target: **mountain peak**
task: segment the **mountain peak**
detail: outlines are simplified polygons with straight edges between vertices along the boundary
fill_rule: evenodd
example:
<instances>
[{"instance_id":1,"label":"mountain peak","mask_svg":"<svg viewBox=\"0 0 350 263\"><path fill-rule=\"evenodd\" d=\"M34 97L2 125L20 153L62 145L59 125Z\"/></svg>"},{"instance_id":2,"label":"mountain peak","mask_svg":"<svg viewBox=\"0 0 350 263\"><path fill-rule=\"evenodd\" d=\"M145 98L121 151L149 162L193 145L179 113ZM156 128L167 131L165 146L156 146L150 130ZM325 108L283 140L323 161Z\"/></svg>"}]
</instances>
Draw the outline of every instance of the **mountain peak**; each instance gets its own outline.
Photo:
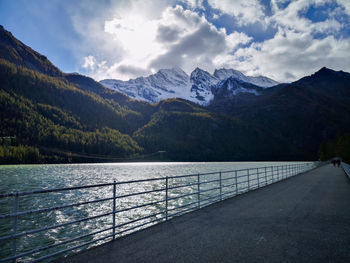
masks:
<instances>
[{"instance_id":1,"label":"mountain peak","mask_svg":"<svg viewBox=\"0 0 350 263\"><path fill-rule=\"evenodd\" d=\"M222 69L217 69L215 70L213 75L217 78L221 80L225 79L229 77L233 76L239 79L243 79L245 76L244 74L239 71L235 70L236 69L232 69L220 68Z\"/></svg>"},{"instance_id":2,"label":"mountain peak","mask_svg":"<svg viewBox=\"0 0 350 263\"><path fill-rule=\"evenodd\" d=\"M222 68L214 71L214 76L219 79L222 80L226 79L230 77L233 77L242 82L245 82L253 84L260 87L266 88L274 86L278 84L280 84L279 83L269 78L264 76L252 77L244 75L243 73L237 70L233 69L230 69Z\"/></svg>"},{"instance_id":3,"label":"mountain peak","mask_svg":"<svg viewBox=\"0 0 350 263\"><path fill-rule=\"evenodd\" d=\"M315 72L315 74L320 74L324 75L327 74L327 75L335 72L335 71L326 67L322 67L319 71Z\"/></svg>"},{"instance_id":4,"label":"mountain peak","mask_svg":"<svg viewBox=\"0 0 350 263\"><path fill-rule=\"evenodd\" d=\"M190 76L190 79L193 80L197 79L204 76L206 78L216 78L211 75L211 74L204 70L198 67L196 67L192 72Z\"/></svg>"},{"instance_id":5,"label":"mountain peak","mask_svg":"<svg viewBox=\"0 0 350 263\"><path fill-rule=\"evenodd\" d=\"M63 76L62 72L49 61L46 56L42 55L20 41L13 36L11 32L7 31L2 25L0 28L0 58L4 59L8 61L17 65L24 66L30 69L52 76Z\"/></svg>"},{"instance_id":6,"label":"mountain peak","mask_svg":"<svg viewBox=\"0 0 350 263\"><path fill-rule=\"evenodd\" d=\"M206 72L206 71L198 67L197 67L191 72Z\"/></svg>"},{"instance_id":7,"label":"mountain peak","mask_svg":"<svg viewBox=\"0 0 350 263\"><path fill-rule=\"evenodd\" d=\"M162 74L166 76L170 76L173 75L178 76L182 78L188 78L188 76L181 68L176 66L176 67L165 69L161 69L155 74Z\"/></svg>"}]
</instances>

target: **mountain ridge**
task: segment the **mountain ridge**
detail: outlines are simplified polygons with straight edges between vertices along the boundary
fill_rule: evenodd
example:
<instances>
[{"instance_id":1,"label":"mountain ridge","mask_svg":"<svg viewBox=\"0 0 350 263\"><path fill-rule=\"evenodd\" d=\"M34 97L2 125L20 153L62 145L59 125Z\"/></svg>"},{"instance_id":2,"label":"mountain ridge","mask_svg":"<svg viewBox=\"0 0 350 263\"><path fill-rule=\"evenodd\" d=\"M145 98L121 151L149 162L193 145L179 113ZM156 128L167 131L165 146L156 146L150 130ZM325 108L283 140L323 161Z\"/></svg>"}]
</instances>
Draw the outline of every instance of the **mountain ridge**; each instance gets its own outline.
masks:
<instances>
[{"instance_id":1,"label":"mountain ridge","mask_svg":"<svg viewBox=\"0 0 350 263\"><path fill-rule=\"evenodd\" d=\"M188 76L181 68L162 69L157 72L146 77L141 77L124 81L112 79L101 80L100 83L106 87L123 93L135 99L143 100L151 103L155 103L164 99L175 98L179 98L186 99L201 105L208 105L215 97L215 91L220 90L220 83L229 78L234 78L240 83L245 83L252 84L258 87L269 88L278 84L278 82L264 76L254 77L249 77L238 71L233 69L216 69L213 74L197 67ZM252 91L245 89L243 84L239 89L241 93L252 93ZM231 96L239 94L234 92ZM254 94L259 96L259 93Z\"/></svg>"},{"instance_id":2,"label":"mountain ridge","mask_svg":"<svg viewBox=\"0 0 350 263\"><path fill-rule=\"evenodd\" d=\"M295 82L265 88L231 77L222 80L219 86L211 85L218 78L198 68L189 76L180 69L161 71L153 80L170 80L176 83L185 83L193 97L208 97L209 88L215 95L207 107L186 99L170 98L152 104L131 98L122 93L109 89L89 77L72 73L59 73L53 75L55 66L46 68L51 63L46 59L38 55L30 48L23 48L24 44L0 28L0 39L3 34L13 39L0 47L0 137L13 137L16 142L8 147L0 138L0 163L49 162L81 162L121 160L147 160L144 156L153 156L151 160L159 160L154 153L162 151L164 160L175 161L209 161L302 160L318 158L318 149L323 142L335 139L338 135L350 131L350 73L324 68ZM21 50L21 52L5 54L4 50ZM164 85L159 90L167 90L168 86ZM152 80L143 78L144 83ZM94 159L97 154L100 159Z\"/></svg>"}]
</instances>

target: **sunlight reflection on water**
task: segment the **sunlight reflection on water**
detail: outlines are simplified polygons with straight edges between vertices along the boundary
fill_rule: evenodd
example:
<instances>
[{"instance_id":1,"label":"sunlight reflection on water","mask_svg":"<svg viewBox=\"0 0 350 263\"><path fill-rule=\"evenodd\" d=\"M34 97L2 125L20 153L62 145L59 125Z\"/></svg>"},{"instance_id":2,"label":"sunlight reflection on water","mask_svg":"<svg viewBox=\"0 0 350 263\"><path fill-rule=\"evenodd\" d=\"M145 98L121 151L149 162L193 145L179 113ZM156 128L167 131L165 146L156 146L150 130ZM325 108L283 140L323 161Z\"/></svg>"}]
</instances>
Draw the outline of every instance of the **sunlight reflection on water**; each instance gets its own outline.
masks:
<instances>
[{"instance_id":1,"label":"sunlight reflection on water","mask_svg":"<svg viewBox=\"0 0 350 263\"><path fill-rule=\"evenodd\" d=\"M18 165L0 166L0 194L16 191L27 191L37 189L49 189L96 184L128 181L133 180L145 179L222 171L287 164L291 162L249 162L179 163L123 163L89 164L35 165ZM17 254L37 248L54 244L96 231L112 227L112 215L107 216L62 227L32 234L18 238L17 243ZM112 212L113 206L113 200L83 205L37 214L31 214L18 217L17 233L31 229L37 229ZM32 210L100 199L113 197L113 186L107 186L96 188L82 189L69 191L23 196L19 197L19 211ZM116 225L122 225L126 222L164 211L165 203L161 202L159 204L118 213L116 219ZM133 206L157 201L165 201L164 191L117 199L116 205L118 211ZM123 184L117 184L117 197L133 193L165 188L165 180L160 180L143 183ZM71 243L36 253L32 256L21 258L24 262L59 250L86 242L111 234L111 230L93 236L85 237ZM13 231L13 218L0 219L0 236L12 235ZM169 209L195 202L198 196L191 195L186 197L169 201ZM169 193L169 198L176 197L184 193L193 193L197 192L197 185L173 189ZM13 212L13 198L0 199L0 215ZM0 241L0 258L11 256L12 242L6 241ZM186 177L188 178L169 179L169 187L184 184L195 183L198 177ZM217 195L217 191L207 191L201 198ZM203 177L203 181L217 179L218 174ZM201 186L203 190L216 186L216 182ZM116 232L122 231L131 226L119 226ZM224 174L222 179L233 174ZM141 219L137 224L148 221ZM165 215L161 214L155 217L160 218Z\"/></svg>"}]
</instances>

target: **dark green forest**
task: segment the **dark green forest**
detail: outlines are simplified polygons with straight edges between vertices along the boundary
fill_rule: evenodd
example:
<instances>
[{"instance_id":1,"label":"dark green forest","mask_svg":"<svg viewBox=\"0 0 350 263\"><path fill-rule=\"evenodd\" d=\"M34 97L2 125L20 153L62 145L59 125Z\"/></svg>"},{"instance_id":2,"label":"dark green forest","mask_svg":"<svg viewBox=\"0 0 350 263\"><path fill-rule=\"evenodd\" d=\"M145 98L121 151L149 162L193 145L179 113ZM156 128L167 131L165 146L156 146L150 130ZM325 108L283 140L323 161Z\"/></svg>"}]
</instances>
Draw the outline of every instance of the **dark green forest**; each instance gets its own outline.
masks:
<instances>
[{"instance_id":1,"label":"dark green forest","mask_svg":"<svg viewBox=\"0 0 350 263\"><path fill-rule=\"evenodd\" d=\"M320 147L319 152L320 159L323 161L329 160L334 157L338 157L342 158L343 162L350 163L350 133L346 134L339 135L336 139L329 141L323 142Z\"/></svg>"},{"instance_id":2,"label":"dark green forest","mask_svg":"<svg viewBox=\"0 0 350 263\"><path fill-rule=\"evenodd\" d=\"M312 75L295 82L281 85L262 91L261 96L250 96L244 95L231 98L217 96L208 107L203 107L182 99L170 99L154 104L134 100L118 92L110 90L88 77L77 74L67 74L62 72L43 56L14 38L11 33L0 27L0 163L45 163L168 160L179 161L306 160L326 159L336 155L349 161L350 106L350 74L324 68Z\"/></svg>"}]
</instances>

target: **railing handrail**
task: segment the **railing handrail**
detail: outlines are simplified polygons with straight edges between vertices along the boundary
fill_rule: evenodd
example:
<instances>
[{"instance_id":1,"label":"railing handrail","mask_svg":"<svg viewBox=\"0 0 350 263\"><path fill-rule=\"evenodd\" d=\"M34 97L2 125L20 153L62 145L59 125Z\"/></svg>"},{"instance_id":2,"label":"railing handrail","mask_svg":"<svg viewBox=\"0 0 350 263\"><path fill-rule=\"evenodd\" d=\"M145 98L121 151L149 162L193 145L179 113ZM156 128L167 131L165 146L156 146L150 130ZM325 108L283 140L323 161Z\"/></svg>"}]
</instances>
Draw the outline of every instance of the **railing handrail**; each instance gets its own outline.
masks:
<instances>
[{"instance_id":1,"label":"railing handrail","mask_svg":"<svg viewBox=\"0 0 350 263\"><path fill-rule=\"evenodd\" d=\"M344 162L341 162L341 165L344 171L350 180L350 165Z\"/></svg>"},{"instance_id":2,"label":"railing handrail","mask_svg":"<svg viewBox=\"0 0 350 263\"><path fill-rule=\"evenodd\" d=\"M2 198L27 195L38 194L67 191L84 189L100 187L113 186L115 183L104 183L100 184L96 184L79 186L67 187L58 188L40 189L35 189L31 191L17 191L1 194L0 195L0 199ZM220 171L222 174L227 173L239 172L244 171L258 169L262 169L266 166L262 166L264 167L244 168L240 169L219 171L203 173L199 173L200 176L207 175L211 175L218 174ZM163 180L167 177L158 177L154 178L140 179L135 180L119 181L116 182L117 185L126 184L145 182ZM168 179L173 179L198 176L198 173L194 174L189 174L172 176L168 176L167 175ZM265 168L273 167L275 168L280 167L285 167L291 164L286 164L284 165L267 166Z\"/></svg>"},{"instance_id":3,"label":"railing handrail","mask_svg":"<svg viewBox=\"0 0 350 263\"><path fill-rule=\"evenodd\" d=\"M249 168L185 175L133 180L81 186L47 189L1 194L0 198L4 198L15 197L14 212L8 214L0 215L0 220L12 217L14 221L12 234L0 237L0 241L13 240L12 256L0 259L0 262L13 260L55 247L75 241L84 237L91 236L104 232L108 230L113 230L112 234L107 233L104 237L95 239L81 245L74 245L71 249L67 248L47 255L42 256L34 261L41 260L79 248L91 245L96 242L110 238L115 239L116 235L120 235L151 224L172 218L203 207L230 197L280 181L313 168L313 163L309 162L299 163ZM113 215L113 226L105 229L82 235L54 244L44 247L37 248L17 254L17 246L16 242L19 237L63 227L82 222L101 218ZM48 212L72 207L98 203L107 201L113 201L113 208L112 212L105 212L101 214L66 222L29 230L17 232L17 218L28 214ZM109 197L54 206L32 210L22 211L18 211L20 196L85 189L88 188L105 187L113 186L113 197ZM116 215L128 211L158 205L164 203L164 209L140 218L131 219L127 222L116 224ZM165 184L159 188L138 192L116 195L116 186L120 185L150 182L153 181L163 181ZM116 209L116 200L125 199L129 197L154 193L165 192L165 198L160 200L153 199L145 203L138 203L135 205ZM178 206L169 206L168 202L189 197L190 196L198 196L189 203ZM180 184L169 185L171 180L174 184L174 180L193 176L193 180L187 183L181 181ZM212 179L212 177L205 179L200 178L207 175L216 175L219 179ZM222 174L232 173L234 175L223 179ZM176 196L169 194L172 190L176 190ZM116 232L117 228L125 227L130 226L127 228ZM225 184L223 182L228 180L234 180L232 184L229 182ZM141 224L132 225L140 220ZM152 219L151 221L143 222L147 219ZM187 188L180 191L179 193L180 188Z\"/></svg>"}]
</instances>

